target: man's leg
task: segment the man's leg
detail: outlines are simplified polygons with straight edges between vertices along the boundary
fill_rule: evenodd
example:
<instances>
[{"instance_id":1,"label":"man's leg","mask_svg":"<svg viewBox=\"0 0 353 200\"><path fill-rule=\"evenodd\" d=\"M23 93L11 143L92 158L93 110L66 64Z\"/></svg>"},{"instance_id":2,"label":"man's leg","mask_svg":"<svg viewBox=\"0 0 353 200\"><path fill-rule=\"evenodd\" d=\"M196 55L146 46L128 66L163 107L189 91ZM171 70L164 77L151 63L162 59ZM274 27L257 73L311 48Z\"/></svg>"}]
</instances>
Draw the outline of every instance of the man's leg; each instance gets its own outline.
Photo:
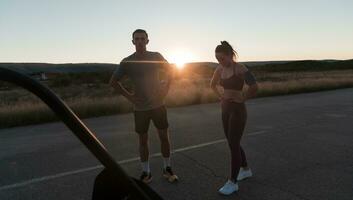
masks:
<instances>
[{"instance_id":1,"label":"man's leg","mask_svg":"<svg viewBox=\"0 0 353 200\"><path fill-rule=\"evenodd\" d=\"M150 111L136 111L134 112L135 122L135 130L138 134L139 140L139 148L140 158L142 169L142 173L140 177L140 180L146 183L148 183L152 180L152 176L150 171L149 160L149 152L148 135L148 131L150 120L151 120Z\"/></svg>"},{"instance_id":2,"label":"man's leg","mask_svg":"<svg viewBox=\"0 0 353 200\"><path fill-rule=\"evenodd\" d=\"M170 157L170 140L169 136L168 129L158 129L157 128L159 137L161 144L161 152L164 158L165 157Z\"/></svg>"},{"instance_id":3,"label":"man's leg","mask_svg":"<svg viewBox=\"0 0 353 200\"><path fill-rule=\"evenodd\" d=\"M158 131L159 138L161 143L161 152L164 159L164 168L168 167L169 166L170 167L170 142L168 130L168 126L167 113L166 109L163 105L162 107L157 108L152 111L151 116L153 122Z\"/></svg>"},{"instance_id":4,"label":"man's leg","mask_svg":"<svg viewBox=\"0 0 353 200\"><path fill-rule=\"evenodd\" d=\"M168 129L158 129L158 133L161 144L161 152L163 157L164 165L164 169L171 166L170 163L170 141L169 136Z\"/></svg>"},{"instance_id":5,"label":"man's leg","mask_svg":"<svg viewBox=\"0 0 353 200\"><path fill-rule=\"evenodd\" d=\"M148 134L146 133L139 133L139 146L140 160L142 164L143 171L148 172L150 172L150 169L148 164L149 158L149 149L148 138Z\"/></svg>"},{"instance_id":6,"label":"man's leg","mask_svg":"<svg viewBox=\"0 0 353 200\"><path fill-rule=\"evenodd\" d=\"M178 181L178 178L174 173L171 166L170 154L171 156L170 149L171 149L170 145L170 141L169 136L168 129L158 129L158 134L160 139L161 145L161 151L163 159L163 175L170 183Z\"/></svg>"},{"instance_id":7,"label":"man's leg","mask_svg":"<svg viewBox=\"0 0 353 200\"><path fill-rule=\"evenodd\" d=\"M159 138L161 143L161 151L163 159L164 166L163 169L163 176L168 179L169 182L174 182L178 180L178 178L173 172L171 167L170 158L171 152L170 154L171 148L168 127L167 112L165 107L163 106L161 107L153 110L152 116L152 120L154 124L158 131Z\"/></svg>"}]
</instances>

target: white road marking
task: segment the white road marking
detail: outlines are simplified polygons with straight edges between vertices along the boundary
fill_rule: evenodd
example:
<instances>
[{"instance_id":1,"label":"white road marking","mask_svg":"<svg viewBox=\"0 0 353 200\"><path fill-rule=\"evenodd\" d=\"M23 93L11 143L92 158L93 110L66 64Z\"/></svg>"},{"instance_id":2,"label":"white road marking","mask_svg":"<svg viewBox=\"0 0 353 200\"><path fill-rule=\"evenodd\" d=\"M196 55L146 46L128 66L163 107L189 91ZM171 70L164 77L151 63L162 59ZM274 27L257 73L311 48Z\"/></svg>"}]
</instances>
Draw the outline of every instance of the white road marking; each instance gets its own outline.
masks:
<instances>
[{"instance_id":1,"label":"white road marking","mask_svg":"<svg viewBox=\"0 0 353 200\"><path fill-rule=\"evenodd\" d=\"M346 115L342 114L328 113L327 113L323 115L326 115L324 116L335 118L343 118L348 116Z\"/></svg>"},{"instance_id":2,"label":"white road marking","mask_svg":"<svg viewBox=\"0 0 353 200\"><path fill-rule=\"evenodd\" d=\"M101 165L96 165L98 166L89 167L71 171L60 173L53 175L45 176L28 180L8 185L5 185L0 187L0 191L21 187L36 183L42 182L59 178L71 175L82 173L99 169L101 169L104 167ZM190 146L173 150L172 153L176 153L190 150L204 147L220 143L222 143L226 142L226 139L219 139L221 140L217 140L200 144ZM124 164L139 161L139 157L136 157L127 159L123 160L117 162L120 164ZM245 136L253 136L263 134L264 134L268 131L263 130L262 131L258 131L246 134ZM150 154L150 158L159 157L161 156L161 153Z\"/></svg>"}]
</instances>

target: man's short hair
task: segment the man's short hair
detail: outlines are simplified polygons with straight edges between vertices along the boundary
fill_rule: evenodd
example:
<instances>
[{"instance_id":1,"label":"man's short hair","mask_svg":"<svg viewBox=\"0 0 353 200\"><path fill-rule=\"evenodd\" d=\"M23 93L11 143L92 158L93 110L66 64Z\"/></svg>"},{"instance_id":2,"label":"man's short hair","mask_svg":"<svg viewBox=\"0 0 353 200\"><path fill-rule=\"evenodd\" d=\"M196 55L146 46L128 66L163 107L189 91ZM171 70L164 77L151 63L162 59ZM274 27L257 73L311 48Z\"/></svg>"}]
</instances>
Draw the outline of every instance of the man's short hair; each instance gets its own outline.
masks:
<instances>
[{"instance_id":1,"label":"man's short hair","mask_svg":"<svg viewBox=\"0 0 353 200\"><path fill-rule=\"evenodd\" d=\"M146 34L147 39L148 37L148 35L146 31L142 29L136 29L132 34L132 38L134 38L135 33L142 33Z\"/></svg>"}]
</instances>

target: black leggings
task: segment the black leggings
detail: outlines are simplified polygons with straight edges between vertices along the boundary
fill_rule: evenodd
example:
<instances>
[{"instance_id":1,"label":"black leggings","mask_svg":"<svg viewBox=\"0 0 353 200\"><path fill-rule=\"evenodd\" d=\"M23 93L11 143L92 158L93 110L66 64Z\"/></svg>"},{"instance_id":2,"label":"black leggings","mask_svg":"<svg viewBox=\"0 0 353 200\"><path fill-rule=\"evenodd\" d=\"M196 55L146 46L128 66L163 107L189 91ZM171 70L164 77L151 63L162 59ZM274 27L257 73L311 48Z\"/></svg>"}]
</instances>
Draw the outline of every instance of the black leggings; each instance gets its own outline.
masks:
<instances>
[{"instance_id":1,"label":"black leggings","mask_svg":"<svg viewBox=\"0 0 353 200\"><path fill-rule=\"evenodd\" d=\"M244 103L239 103L224 101L222 101L222 118L224 131L230 148L231 156L231 178L236 182L240 167L246 167L247 163L245 153L240 145L240 141L246 124L247 114L246 108Z\"/></svg>"}]
</instances>

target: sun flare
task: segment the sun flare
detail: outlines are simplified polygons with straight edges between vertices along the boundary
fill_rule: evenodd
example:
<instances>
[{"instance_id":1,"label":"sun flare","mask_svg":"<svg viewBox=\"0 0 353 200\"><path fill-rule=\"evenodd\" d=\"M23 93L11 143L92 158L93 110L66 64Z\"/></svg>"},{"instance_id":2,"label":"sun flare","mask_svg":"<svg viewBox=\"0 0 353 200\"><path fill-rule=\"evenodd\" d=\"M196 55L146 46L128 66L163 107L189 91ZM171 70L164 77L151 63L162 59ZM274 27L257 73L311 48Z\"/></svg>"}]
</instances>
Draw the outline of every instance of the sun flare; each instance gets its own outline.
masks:
<instances>
[{"instance_id":1,"label":"sun flare","mask_svg":"<svg viewBox=\"0 0 353 200\"><path fill-rule=\"evenodd\" d=\"M178 69L180 69L184 68L185 64L192 61L193 60L193 56L189 51L183 50L179 50L169 54L168 58L169 62L175 64Z\"/></svg>"}]
</instances>

